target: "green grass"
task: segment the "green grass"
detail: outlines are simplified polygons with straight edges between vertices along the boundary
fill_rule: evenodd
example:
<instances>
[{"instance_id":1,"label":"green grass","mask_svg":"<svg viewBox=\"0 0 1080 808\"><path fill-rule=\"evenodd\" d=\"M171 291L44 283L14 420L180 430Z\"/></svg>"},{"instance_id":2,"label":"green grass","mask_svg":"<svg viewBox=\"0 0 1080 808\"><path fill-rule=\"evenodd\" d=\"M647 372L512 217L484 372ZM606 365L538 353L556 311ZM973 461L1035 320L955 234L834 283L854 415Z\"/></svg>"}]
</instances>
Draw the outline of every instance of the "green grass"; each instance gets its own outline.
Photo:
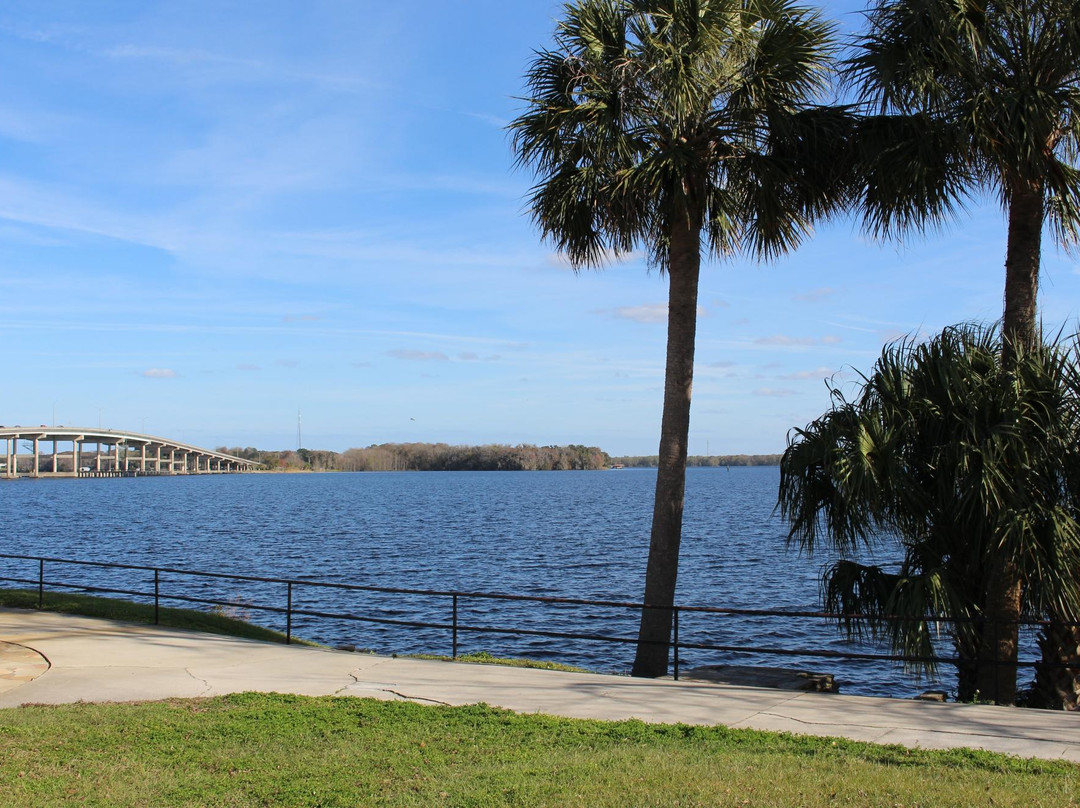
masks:
<instances>
[{"instance_id":1,"label":"green grass","mask_svg":"<svg viewBox=\"0 0 1080 808\"><path fill-rule=\"evenodd\" d=\"M745 730L590 721L515 714L482 706L450 708L352 698L311 698L270 694L244 694L222 698L134 704L29 705L0 712L0 806L47 806L74 803L104 806L619 806L1071 806L1080 805L1080 767L1063 763L1023 760L968 750L934 752ZM84 595L46 593L45 609L136 622L152 622L153 606ZM282 635L224 615L181 609L162 609L162 623L182 628L281 641ZM36 608L37 591L0 590L0 606ZM481 653L463 658L467 661L526 664Z\"/></svg>"},{"instance_id":2,"label":"green grass","mask_svg":"<svg viewBox=\"0 0 1080 808\"><path fill-rule=\"evenodd\" d=\"M406 655L410 658L428 660L449 661L479 664L489 664L516 667L569 672L588 673L588 669L556 662L495 656L485 651L460 655L455 658L443 655L419 654Z\"/></svg>"},{"instance_id":3,"label":"green grass","mask_svg":"<svg viewBox=\"0 0 1080 808\"><path fill-rule=\"evenodd\" d=\"M159 612L159 624L170 627L282 643L287 640L284 633L261 627L229 615L230 606L226 605L219 610L211 611L162 607ZM136 623L154 623L154 605L123 600L71 593L45 591L42 610ZM38 609L38 595L37 590L0 589L0 607ZM293 636L293 643L312 645Z\"/></svg>"},{"instance_id":4,"label":"green grass","mask_svg":"<svg viewBox=\"0 0 1080 808\"><path fill-rule=\"evenodd\" d=\"M243 694L221 698L134 704L28 706L0 711L0 806L49 806L75 803L102 806L544 806L1000 806L1071 806L1080 799L1080 767L1062 763L1027 761L968 750L933 752L745 730L590 721L515 714L482 706L450 708L352 698Z\"/></svg>"}]
</instances>

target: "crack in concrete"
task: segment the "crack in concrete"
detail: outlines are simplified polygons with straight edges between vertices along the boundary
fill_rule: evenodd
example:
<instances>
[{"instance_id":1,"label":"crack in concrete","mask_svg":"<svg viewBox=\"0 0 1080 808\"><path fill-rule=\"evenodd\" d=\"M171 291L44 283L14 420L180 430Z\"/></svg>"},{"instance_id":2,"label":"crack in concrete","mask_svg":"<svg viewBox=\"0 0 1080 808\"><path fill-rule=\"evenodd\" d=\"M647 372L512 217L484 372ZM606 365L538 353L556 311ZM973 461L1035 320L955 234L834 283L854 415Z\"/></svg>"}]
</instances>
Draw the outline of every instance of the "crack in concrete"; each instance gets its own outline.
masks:
<instances>
[{"instance_id":1,"label":"crack in concrete","mask_svg":"<svg viewBox=\"0 0 1080 808\"><path fill-rule=\"evenodd\" d=\"M347 675L353 680L352 684L347 684L339 688L332 693L336 696L344 694L354 685L363 684L356 672L348 672Z\"/></svg>"},{"instance_id":2,"label":"crack in concrete","mask_svg":"<svg viewBox=\"0 0 1080 808\"><path fill-rule=\"evenodd\" d=\"M202 684L204 689L203 693L208 693L212 691L213 687L207 679L195 675L190 668L185 667L184 671L189 677Z\"/></svg>"},{"instance_id":3,"label":"crack in concrete","mask_svg":"<svg viewBox=\"0 0 1080 808\"><path fill-rule=\"evenodd\" d=\"M778 703L774 703L767 709L756 710L746 717L739 719L739 722L751 720L758 716L763 716L787 718L788 717L771 711L798 699L805 693L796 693L788 697L783 699ZM810 723L808 722L799 722L802 723Z\"/></svg>"}]
</instances>

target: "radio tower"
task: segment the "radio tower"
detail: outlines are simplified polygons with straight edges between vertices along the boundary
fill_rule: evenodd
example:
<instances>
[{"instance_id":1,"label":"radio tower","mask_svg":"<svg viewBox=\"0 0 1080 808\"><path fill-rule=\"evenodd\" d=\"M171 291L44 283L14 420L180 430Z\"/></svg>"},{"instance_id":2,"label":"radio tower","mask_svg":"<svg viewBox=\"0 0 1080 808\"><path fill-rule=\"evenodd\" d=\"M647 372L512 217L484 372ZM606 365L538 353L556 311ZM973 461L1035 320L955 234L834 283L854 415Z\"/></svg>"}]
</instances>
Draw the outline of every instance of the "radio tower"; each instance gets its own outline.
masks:
<instances>
[{"instance_id":1,"label":"radio tower","mask_svg":"<svg viewBox=\"0 0 1080 808\"><path fill-rule=\"evenodd\" d=\"M302 447L301 415L301 411L302 410L298 409L297 422L297 450L299 451Z\"/></svg>"}]
</instances>

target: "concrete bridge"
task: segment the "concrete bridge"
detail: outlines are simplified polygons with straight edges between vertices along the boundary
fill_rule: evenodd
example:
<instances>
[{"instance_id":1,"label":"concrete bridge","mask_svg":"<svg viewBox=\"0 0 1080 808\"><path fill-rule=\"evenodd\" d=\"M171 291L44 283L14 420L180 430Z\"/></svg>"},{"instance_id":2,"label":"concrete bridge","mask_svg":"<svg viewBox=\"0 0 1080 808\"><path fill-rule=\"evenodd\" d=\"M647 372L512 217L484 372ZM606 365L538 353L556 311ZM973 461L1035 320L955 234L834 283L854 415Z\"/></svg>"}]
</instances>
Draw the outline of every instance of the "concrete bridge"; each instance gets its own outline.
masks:
<instances>
[{"instance_id":1,"label":"concrete bridge","mask_svg":"<svg viewBox=\"0 0 1080 808\"><path fill-rule=\"evenodd\" d=\"M158 437L108 429L90 429L43 425L39 427L0 427L0 441L5 449L0 459L0 478L33 477L128 477L132 476L233 473L255 470L260 465L252 461ZM20 454L20 443L25 445Z\"/></svg>"}]
</instances>

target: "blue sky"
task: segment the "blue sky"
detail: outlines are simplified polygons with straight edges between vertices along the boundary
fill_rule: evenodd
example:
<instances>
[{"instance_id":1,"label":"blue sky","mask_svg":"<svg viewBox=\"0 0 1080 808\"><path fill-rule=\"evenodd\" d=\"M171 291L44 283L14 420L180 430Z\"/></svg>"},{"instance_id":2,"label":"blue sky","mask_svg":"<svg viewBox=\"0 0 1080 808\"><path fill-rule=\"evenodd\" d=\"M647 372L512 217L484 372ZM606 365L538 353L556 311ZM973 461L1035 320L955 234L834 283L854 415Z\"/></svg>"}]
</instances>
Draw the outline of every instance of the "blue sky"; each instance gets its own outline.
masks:
<instances>
[{"instance_id":1,"label":"blue sky","mask_svg":"<svg viewBox=\"0 0 1080 808\"><path fill-rule=\"evenodd\" d=\"M666 283L640 259L577 275L540 239L523 206L532 177L514 169L504 125L521 110L522 78L533 50L548 43L561 4L549 0L391 3L353 2L9 2L0 6L0 265L3 424L63 423L144 431L196 444L295 448L297 412L302 410L304 446L337 450L387 441L588 443L618 454L656 453L663 382ZM824 378L869 367L885 342L904 333L930 333L952 322L1000 317L1004 250L1004 219L992 200L974 208L943 235L877 245L848 220L829 223L800 251L765 267L746 260L707 264L703 270L690 452L720 454L782 451L789 428L803 425L829 406ZM1076 262L1046 244L1041 304L1045 323L1074 329L1080 280ZM827 9L851 28L855 3L838 2Z\"/></svg>"}]
</instances>

